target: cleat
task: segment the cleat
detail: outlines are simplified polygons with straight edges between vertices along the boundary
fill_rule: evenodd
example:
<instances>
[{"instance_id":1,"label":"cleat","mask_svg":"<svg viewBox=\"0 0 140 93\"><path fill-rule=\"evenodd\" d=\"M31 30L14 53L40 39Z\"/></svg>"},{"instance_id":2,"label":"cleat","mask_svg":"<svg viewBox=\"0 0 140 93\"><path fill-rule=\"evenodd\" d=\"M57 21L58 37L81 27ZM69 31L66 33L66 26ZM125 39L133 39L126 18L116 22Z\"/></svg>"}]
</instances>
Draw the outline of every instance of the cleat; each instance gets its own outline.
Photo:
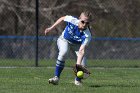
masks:
<instances>
[{"instance_id":1,"label":"cleat","mask_svg":"<svg viewBox=\"0 0 140 93\"><path fill-rule=\"evenodd\" d=\"M58 85L59 79L56 75L55 77L51 78L48 80L49 84Z\"/></svg>"},{"instance_id":2,"label":"cleat","mask_svg":"<svg viewBox=\"0 0 140 93\"><path fill-rule=\"evenodd\" d=\"M82 86L82 82L80 81L75 80L75 85L80 86Z\"/></svg>"}]
</instances>

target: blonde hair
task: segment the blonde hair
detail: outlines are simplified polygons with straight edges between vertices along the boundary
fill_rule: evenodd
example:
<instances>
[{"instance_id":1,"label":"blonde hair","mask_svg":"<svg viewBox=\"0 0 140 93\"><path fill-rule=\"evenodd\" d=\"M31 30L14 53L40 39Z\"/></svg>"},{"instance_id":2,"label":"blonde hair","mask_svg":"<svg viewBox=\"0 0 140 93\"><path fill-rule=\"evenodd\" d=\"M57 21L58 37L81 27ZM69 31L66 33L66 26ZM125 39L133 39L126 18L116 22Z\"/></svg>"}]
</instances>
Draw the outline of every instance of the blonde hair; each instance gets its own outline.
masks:
<instances>
[{"instance_id":1,"label":"blonde hair","mask_svg":"<svg viewBox=\"0 0 140 93\"><path fill-rule=\"evenodd\" d=\"M88 17L89 20L92 20L92 13L90 11L86 10L82 12L81 15L83 14L84 16Z\"/></svg>"}]
</instances>

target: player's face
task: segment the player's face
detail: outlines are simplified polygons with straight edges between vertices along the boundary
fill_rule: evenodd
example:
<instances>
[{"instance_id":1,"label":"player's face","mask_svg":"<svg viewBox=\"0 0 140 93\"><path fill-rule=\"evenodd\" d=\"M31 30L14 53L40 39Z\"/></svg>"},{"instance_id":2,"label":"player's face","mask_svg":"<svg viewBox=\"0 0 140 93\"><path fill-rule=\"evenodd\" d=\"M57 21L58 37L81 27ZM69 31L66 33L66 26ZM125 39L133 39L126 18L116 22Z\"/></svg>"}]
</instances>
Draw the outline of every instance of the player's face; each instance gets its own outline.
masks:
<instances>
[{"instance_id":1,"label":"player's face","mask_svg":"<svg viewBox=\"0 0 140 93\"><path fill-rule=\"evenodd\" d=\"M87 18L84 14L82 15L81 15L79 19L80 21L78 26L80 30L83 30L87 28L89 24L89 21L88 16Z\"/></svg>"}]
</instances>

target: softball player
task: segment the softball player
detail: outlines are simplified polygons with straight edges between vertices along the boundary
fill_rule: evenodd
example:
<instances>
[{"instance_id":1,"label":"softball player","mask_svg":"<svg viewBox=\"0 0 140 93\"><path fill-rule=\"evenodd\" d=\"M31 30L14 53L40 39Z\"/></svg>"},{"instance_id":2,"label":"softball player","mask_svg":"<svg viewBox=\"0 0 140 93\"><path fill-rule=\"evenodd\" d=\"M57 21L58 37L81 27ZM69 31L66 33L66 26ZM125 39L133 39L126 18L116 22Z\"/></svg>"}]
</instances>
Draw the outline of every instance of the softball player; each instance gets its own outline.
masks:
<instances>
[{"instance_id":1,"label":"softball player","mask_svg":"<svg viewBox=\"0 0 140 93\"><path fill-rule=\"evenodd\" d=\"M91 14L89 11L85 11L81 13L79 19L76 18L72 16L68 15L62 17L57 20L51 27L47 28L46 27L45 34L46 34L52 30L59 24L63 21L67 22L67 25L59 38L58 37L57 44L59 51L58 57L56 63L55 73L54 77L49 79L49 83L56 85L58 84L60 77L60 75L63 69L65 64L66 56L69 50L70 49L74 50L77 56L77 60L76 64L83 65L87 64L86 63L85 52L89 43L91 40L91 35L89 27L89 25L91 18ZM81 80L81 78L76 77L75 80L75 85L82 85Z\"/></svg>"}]
</instances>

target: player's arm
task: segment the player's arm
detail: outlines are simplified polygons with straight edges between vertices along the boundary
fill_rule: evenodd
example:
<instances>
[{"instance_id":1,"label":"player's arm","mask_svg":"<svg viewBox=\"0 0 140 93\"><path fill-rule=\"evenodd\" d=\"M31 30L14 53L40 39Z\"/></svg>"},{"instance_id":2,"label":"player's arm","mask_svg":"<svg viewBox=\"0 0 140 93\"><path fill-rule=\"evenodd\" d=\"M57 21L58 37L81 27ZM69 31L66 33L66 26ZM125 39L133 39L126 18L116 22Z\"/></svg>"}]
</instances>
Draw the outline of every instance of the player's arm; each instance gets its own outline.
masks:
<instances>
[{"instance_id":1,"label":"player's arm","mask_svg":"<svg viewBox=\"0 0 140 93\"><path fill-rule=\"evenodd\" d=\"M52 30L58 25L65 19L65 16L62 17L61 17L50 27L45 29L45 34L46 34Z\"/></svg>"},{"instance_id":2,"label":"player's arm","mask_svg":"<svg viewBox=\"0 0 140 93\"><path fill-rule=\"evenodd\" d=\"M77 72L80 71L82 71L87 74L84 75L86 75L86 79L91 73L90 72L85 66L81 65L82 60L85 53L85 50L87 46L83 44L80 46L80 47L78 56L76 65L74 66L73 70L76 76L77 76Z\"/></svg>"},{"instance_id":3,"label":"player's arm","mask_svg":"<svg viewBox=\"0 0 140 93\"><path fill-rule=\"evenodd\" d=\"M85 42L82 42L81 46L80 46L77 60L77 64L81 64L83 57L85 54L86 49L89 44L89 43L91 40L91 34L89 30L87 30L86 32L85 30L86 36L86 37L84 41Z\"/></svg>"},{"instance_id":4,"label":"player's arm","mask_svg":"<svg viewBox=\"0 0 140 93\"><path fill-rule=\"evenodd\" d=\"M88 76L91 74L90 72L85 66L81 65L83 57L84 57L88 43L89 43L89 38L87 37L80 47L78 53L77 57L78 55L76 64L73 68L73 70L76 76L77 76L77 72L80 71L82 71L87 74L85 75Z\"/></svg>"},{"instance_id":5,"label":"player's arm","mask_svg":"<svg viewBox=\"0 0 140 93\"><path fill-rule=\"evenodd\" d=\"M85 53L85 51L86 45L81 45L78 52L77 64L81 64L83 57Z\"/></svg>"}]
</instances>

